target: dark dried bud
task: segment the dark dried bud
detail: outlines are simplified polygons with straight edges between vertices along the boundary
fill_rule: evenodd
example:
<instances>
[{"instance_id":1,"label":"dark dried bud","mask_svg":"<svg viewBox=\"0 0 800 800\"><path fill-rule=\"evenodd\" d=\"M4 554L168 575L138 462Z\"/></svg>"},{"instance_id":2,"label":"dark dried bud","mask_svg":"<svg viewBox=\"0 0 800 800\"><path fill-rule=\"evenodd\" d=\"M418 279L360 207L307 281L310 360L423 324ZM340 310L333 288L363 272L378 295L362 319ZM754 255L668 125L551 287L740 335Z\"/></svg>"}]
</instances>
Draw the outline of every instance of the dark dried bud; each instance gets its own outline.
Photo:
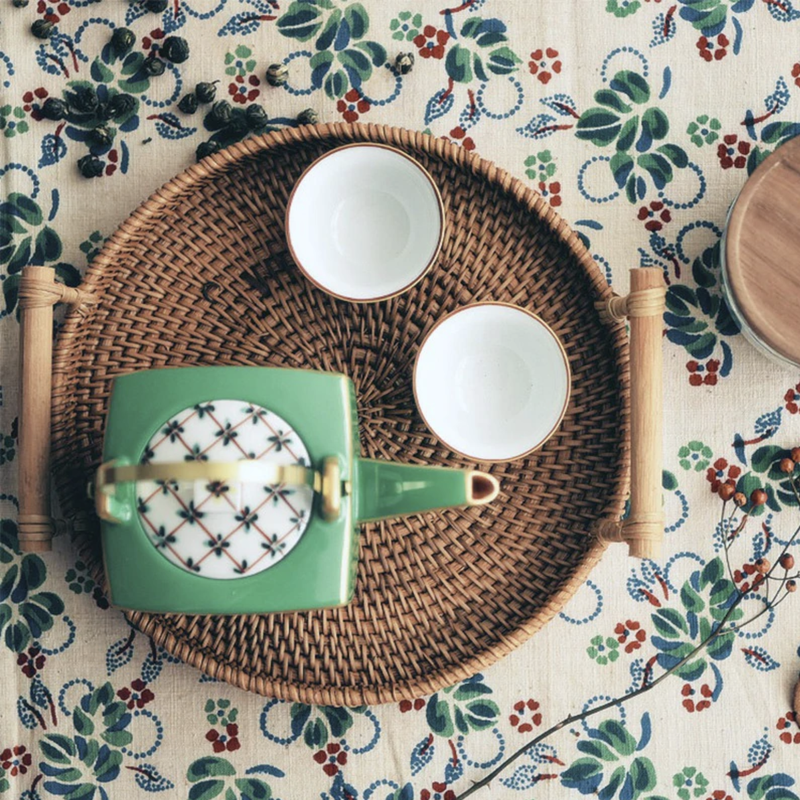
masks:
<instances>
[{"instance_id":1,"label":"dark dried bud","mask_svg":"<svg viewBox=\"0 0 800 800\"><path fill-rule=\"evenodd\" d=\"M315 110L311 108L307 108L299 113L297 117L298 124L317 124L319 121L319 116Z\"/></svg>"},{"instance_id":2,"label":"dark dried bud","mask_svg":"<svg viewBox=\"0 0 800 800\"><path fill-rule=\"evenodd\" d=\"M190 93L186 95L179 101L178 106L179 110L186 114L191 114L195 113L198 107L198 100L195 94Z\"/></svg>"},{"instance_id":3,"label":"dark dried bud","mask_svg":"<svg viewBox=\"0 0 800 800\"><path fill-rule=\"evenodd\" d=\"M196 85L195 90L195 95L200 103L212 103L216 95L216 85L217 81L213 82L201 82Z\"/></svg>"},{"instance_id":4,"label":"dark dried bud","mask_svg":"<svg viewBox=\"0 0 800 800\"><path fill-rule=\"evenodd\" d=\"M246 114L240 113L233 114L230 120L224 128L224 135L229 140L237 141L246 136L250 129Z\"/></svg>"},{"instance_id":5,"label":"dark dried bud","mask_svg":"<svg viewBox=\"0 0 800 800\"><path fill-rule=\"evenodd\" d=\"M105 125L99 125L90 132L88 138L91 145L96 147L103 148L110 146L114 138L114 131Z\"/></svg>"},{"instance_id":6,"label":"dark dried bud","mask_svg":"<svg viewBox=\"0 0 800 800\"><path fill-rule=\"evenodd\" d=\"M112 116L112 112L110 107L108 103L99 102L95 112L95 116L102 121L106 121L110 120Z\"/></svg>"},{"instance_id":7,"label":"dark dried bud","mask_svg":"<svg viewBox=\"0 0 800 800\"><path fill-rule=\"evenodd\" d=\"M116 95L110 99L108 105L113 119L118 119L130 113L136 108L137 102L135 98L129 94L123 94Z\"/></svg>"},{"instance_id":8,"label":"dark dried bud","mask_svg":"<svg viewBox=\"0 0 800 800\"><path fill-rule=\"evenodd\" d=\"M81 86L74 89L72 93L68 95L69 105L77 112L81 114L94 114L97 109L99 103L97 95L94 88L90 86Z\"/></svg>"},{"instance_id":9,"label":"dark dried bud","mask_svg":"<svg viewBox=\"0 0 800 800\"><path fill-rule=\"evenodd\" d=\"M22 8L26 7L29 3L29 0L12 0L12 6L16 8Z\"/></svg>"},{"instance_id":10,"label":"dark dried bud","mask_svg":"<svg viewBox=\"0 0 800 800\"><path fill-rule=\"evenodd\" d=\"M66 116L68 109L67 105L63 100L52 97L45 100L41 108L42 115L47 119L56 121L62 119Z\"/></svg>"},{"instance_id":11,"label":"dark dried bud","mask_svg":"<svg viewBox=\"0 0 800 800\"><path fill-rule=\"evenodd\" d=\"M114 30L112 35L111 42L112 49L117 57L122 57L130 51L135 43L136 37L133 31L124 27L119 27Z\"/></svg>"},{"instance_id":12,"label":"dark dried bud","mask_svg":"<svg viewBox=\"0 0 800 800\"><path fill-rule=\"evenodd\" d=\"M256 104L250 104L246 110L246 118L250 129L254 131L262 130L268 123L268 117L264 108Z\"/></svg>"},{"instance_id":13,"label":"dark dried bud","mask_svg":"<svg viewBox=\"0 0 800 800\"><path fill-rule=\"evenodd\" d=\"M405 75L411 72L415 62L415 57L413 53L409 52L410 53L400 53L395 60L395 68L398 73L402 75Z\"/></svg>"},{"instance_id":14,"label":"dark dried bud","mask_svg":"<svg viewBox=\"0 0 800 800\"><path fill-rule=\"evenodd\" d=\"M103 162L95 156L91 155L86 155L78 160L77 165L84 178L95 178L102 175L104 168Z\"/></svg>"},{"instance_id":15,"label":"dark dried bud","mask_svg":"<svg viewBox=\"0 0 800 800\"><path fill-rule=\"evenodd\" d=\"M161 56L173 63L178 64L185 62L189 57L189 47L188 43L184 38L176 36L168 36L162 43L159 51Z\"/></svg>"},{"instance_id":16,"label":"dark dried bud","mask_svg":"<svg viewBox=\"0 0 800 800\"><path fill-rule=\"evenodd\" d=\"M288 81L288 73L289 75L288 65L277 63L269 66L265 76L268 84L276 87L285 85Z\"/></svg>"},{"instance_id":17,"label":"dark dried bud","mask_svg":"<svg viewBox=\"0 0 800 800\"><path fill-rule=\"evenodd\" d=\"M196 150L196 159L199 161L206 157L218 152L221 148L220 144L212 140L211 140L200 143Z\"/></svg>"},{"instance_id":18,"label":"dark dried bud","mask_svg":"<svg viewBox=\"0 0 800 800\"><path fill-rule=\"evenodd\" d=\"M32 23L30 30L33 35L37 38L45 40L50 37L55 26L53 22L45 19L38 19Z\"/></svg>"},{"instance_id":19,"label":"dark dried bud","mask_svg":"<svg viewBox=\"0 0 800 800\"><path fill-rule=\"evenodd\" d=\"M230 122L232 114L232 108L226 100L216 101L208 113L205 118L205 123L208 129L213 130L219 130L223 128Z\"/></svg>"},{"instance_id":20,"label":"dark dried bud","mask_svg":"<svg viewBox=\"0 0 800 800\"><path fill-rule=\"evenodd\" d=\"M166 68L165 62L159 58L155 57L150 57L144 63L144 69L147 74L151 76L159 76L163 74Z\"/></svg>"},{"instance_id":21,"label":"dark dried bud","mask_svg":"<svg viewBox=\"0 0 800 800\"><path fill-rule=\"evenodd\" d=\"M167 8L168 4L168 0L144 0L143 4L145 9L153 13L161 13Z\"/></svg>"}]
</instances>

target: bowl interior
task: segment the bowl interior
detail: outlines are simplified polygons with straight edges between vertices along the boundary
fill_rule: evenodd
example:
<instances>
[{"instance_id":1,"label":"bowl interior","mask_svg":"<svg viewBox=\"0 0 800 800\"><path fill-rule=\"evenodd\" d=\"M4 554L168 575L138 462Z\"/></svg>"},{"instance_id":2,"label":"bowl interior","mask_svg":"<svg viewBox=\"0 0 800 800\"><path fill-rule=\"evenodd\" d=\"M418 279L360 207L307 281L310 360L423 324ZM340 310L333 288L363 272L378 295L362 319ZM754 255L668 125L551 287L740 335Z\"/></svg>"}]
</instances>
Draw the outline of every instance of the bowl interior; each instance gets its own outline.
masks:
<instances>
[{"instance_id":1,"label":"bowl interior","mask_svg":"<svg viewBox=\"0 0 800 800\"><path fill-rule=\"evenodd\" d=\"M565 411L569 393L570 374L567 360L560 342L550 328L537 317L523 309L503 304L488 303L468 306L455 312L434 328L419 352L414 377L416 397L420 412L430 428L445 444L461 454L483 461L511 460L532 451L545 442L557 427Z\"/></svg>"},{"instance_id":2,"label":"bowl interior","mask_svg":"<svg viewBox=\"0 0 800 800\"><path fill-rule=\"evenodd\" d=\"M315 162L296 184L287 212L287 237L296 264L317 286L339 297L359 301L374 300L391 296L413 285L430 266L439 249L443 226L443 215L440 196L428 173L413 159L391 148L371 145L360 145L332 151Z\"/></svg>"}]
</instances>

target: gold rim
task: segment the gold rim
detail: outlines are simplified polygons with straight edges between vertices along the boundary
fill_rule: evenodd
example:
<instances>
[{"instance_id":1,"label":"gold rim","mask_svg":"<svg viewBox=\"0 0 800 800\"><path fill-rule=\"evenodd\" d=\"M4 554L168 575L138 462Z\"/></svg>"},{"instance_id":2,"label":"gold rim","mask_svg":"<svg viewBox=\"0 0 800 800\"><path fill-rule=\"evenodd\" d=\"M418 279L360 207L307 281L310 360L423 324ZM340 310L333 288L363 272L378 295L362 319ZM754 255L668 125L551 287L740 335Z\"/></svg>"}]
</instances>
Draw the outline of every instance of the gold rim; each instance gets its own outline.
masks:
<instances>
[{"instance_id":1,"label":"gold rim","mask_svg":"<svg viewBox=\"0 0 800 800\"><path fill-rule=\"evenodd\" d=\"M381 302L397 296L411 289L426 276L441 252L445 233L445 217L443 201L440 191L432 176L418 161L398 148L379 143L357 142L334 148L316 159L305 169L292 188L287 205L284 220L287 245L293 261L304 277L317 288L338 299L357 304L365 304ZM373 298L355 298L336 293L315 279L299 259L292 244L289 221L292 206L297 190L310 171L322 161L335 154L353 148L374 148L386 150L396 153L412 163L424 176L432 188L436 198L439 212L439 234L435 249L427 263L418 276L397 291Z\"/></svg>"},{"instance_id":2,"label":"gold rim","mask_svg":"<svg viewBox=\"0 0 800 800\"><path fill-rule=\"evenodd\" d=\"M485 301L468 304L450 313L437 322L425 336L420 346L415 359L412 379L415 404L422 420L429 431L444 445L457 454L474 461L481 463L507 463L520 460L539 450L553 435L560 426L566 413L571 395L571 370L565 349L560 339L548 324L536 314L520 306L511 303L496 301ZM551 336L558 346L563 361L567 376L566 392L564 402L558 418L545 436L535 445L522 453L504 458L481 458L458 449L441 437L427 419L422 410L418 394L418 365L421 354L430 337L440 326L461 312L479 307L494 306L511 308L525 314L540 323Z\"/></svg>"}]
</instances>

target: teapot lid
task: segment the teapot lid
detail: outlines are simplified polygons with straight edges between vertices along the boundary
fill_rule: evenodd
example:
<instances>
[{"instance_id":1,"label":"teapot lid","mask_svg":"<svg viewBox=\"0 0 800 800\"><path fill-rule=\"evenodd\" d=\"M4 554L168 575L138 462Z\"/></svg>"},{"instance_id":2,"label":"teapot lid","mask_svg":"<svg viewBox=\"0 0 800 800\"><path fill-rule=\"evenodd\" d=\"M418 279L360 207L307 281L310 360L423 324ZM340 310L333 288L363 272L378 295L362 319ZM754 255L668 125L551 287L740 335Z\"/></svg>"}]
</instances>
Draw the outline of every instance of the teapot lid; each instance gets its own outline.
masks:
<instances>
[{"instance_id":1,"label":"teapot lid","mask_svg":"<svg viewBox=\"0 0 800 800\"><path fill-rule=\"evenodd\" d=\"M279 563L299 542L310 521L314 493L310 487L212 482L202 481L137 481L136 488L138 518L150 541L169 561L186 571L210 578L231 579L253 575ZM160 425L148 442L141 460L143 464L171 463L189 461L231 462L246 459L262 460L281 465L310 465L309 454L300 436L284 419L262 407L245 401L225 399L208 401L182 410Z\"/></svg>"},{"instance_id":2,"label":"teapot lid","mask_svg":"<svg viewBox=\"0 0 800 800\"><path fill-rule=\"evenodd\" d=\"M723 244L723 258L726 292L734 313L747 333L769 352L787 361L800 365L800 328L797 311L800 306L800 137L781 146L758 167L743 188L731 210Z\"/></svg>"}]
</instances>

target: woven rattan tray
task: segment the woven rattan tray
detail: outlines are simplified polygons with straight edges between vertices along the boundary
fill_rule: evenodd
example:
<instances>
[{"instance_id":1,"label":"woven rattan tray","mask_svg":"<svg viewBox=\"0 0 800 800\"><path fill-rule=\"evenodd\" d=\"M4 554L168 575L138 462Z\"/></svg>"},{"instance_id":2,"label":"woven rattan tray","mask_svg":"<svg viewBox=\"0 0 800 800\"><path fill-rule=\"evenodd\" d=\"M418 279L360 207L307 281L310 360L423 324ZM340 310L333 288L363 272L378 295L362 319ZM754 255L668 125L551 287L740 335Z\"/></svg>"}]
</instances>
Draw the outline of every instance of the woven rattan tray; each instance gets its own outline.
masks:
<instances>
[{"instance_id":1,"label":"woven rattan tray","mask_svg":"<svg viewBox=\"0 0 800 800\"><path fill-rule=\"evenodd\" d=\"M501 500L483 509L452 510L364 526L356 598L348 608L273 616L196 617L127 613L131 622L174 655L217 678L262 694L312 703L348 705L394 701L431 692L480 670L517 647L553 617L580 585L604 549L594 532L597 521L618 519L627 492L629 427L628 346L624 325L604 323L594 305L611 297L609 286L579 240L541 197L497 167L444 140L388 127L332 124L286 130L247 140L186 170L142 204L108 241L85 276L83 302L72 309L59 335L54 362L52 449L54 475L65 516L90 520L76 540L97 581L103 581L99 536L84 489L100 459L107 401L114 376L136 369L194 364L272 365L342 371L357 383L362 442L367 455L419 463L470 466L441 445L425 428L412 401L412 365L419 343L441 315L471 301L494 300L519 304L539 314L564 341L573 375L572 400L561 428L541 450L521 462L480 466L501 478ZM335 146L354 141L383 142L405 150L427 168L441 189L448 222L443 249L431 272L409 293L375 305L348 305L313 288L290 262L284 234L284 209L295 180L314 159Z\"/></svg>"}]
</instances>

